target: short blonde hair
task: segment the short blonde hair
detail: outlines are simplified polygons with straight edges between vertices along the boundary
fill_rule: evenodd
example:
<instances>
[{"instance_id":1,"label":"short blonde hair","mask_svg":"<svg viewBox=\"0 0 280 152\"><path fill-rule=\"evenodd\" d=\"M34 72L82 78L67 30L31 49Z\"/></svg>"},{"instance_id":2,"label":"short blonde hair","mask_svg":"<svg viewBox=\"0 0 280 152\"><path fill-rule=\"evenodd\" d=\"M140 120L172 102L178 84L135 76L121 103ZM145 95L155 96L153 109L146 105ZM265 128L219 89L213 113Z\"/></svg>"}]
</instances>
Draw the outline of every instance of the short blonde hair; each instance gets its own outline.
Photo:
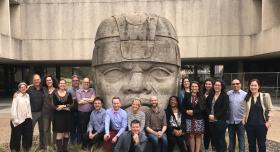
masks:
<instances>
[{"instance_id":1,"label":"short blonde hair","mask_svg":"<svg viewBox=\"0 0 280 152\"><path fill-rule=\"evenodd\" d=\"M140 107L142 103L141 104L141 99L139 98L134 98L132 101L132 105L134 102L138 102L139 104Z\"/></svg>"}]
</instances>

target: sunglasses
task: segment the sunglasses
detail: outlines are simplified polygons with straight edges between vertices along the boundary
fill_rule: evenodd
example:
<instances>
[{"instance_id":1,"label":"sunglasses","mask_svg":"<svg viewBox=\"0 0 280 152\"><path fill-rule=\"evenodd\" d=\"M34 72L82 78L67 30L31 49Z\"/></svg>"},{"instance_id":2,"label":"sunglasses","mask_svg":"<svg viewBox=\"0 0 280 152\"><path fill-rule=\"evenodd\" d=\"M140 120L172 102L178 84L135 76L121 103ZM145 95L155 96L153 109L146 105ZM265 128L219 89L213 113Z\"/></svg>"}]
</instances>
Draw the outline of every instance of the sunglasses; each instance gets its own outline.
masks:
<instances>
[{"instance_id":1,"label":"sunglasses","mask_svg":"<svg viewBox=\"0 0 280 152\"><path fill-rule=\"evenodd\" d=\"M232 83L232 85L239 85L241 83Z\"/></svg>"}]
</instances>

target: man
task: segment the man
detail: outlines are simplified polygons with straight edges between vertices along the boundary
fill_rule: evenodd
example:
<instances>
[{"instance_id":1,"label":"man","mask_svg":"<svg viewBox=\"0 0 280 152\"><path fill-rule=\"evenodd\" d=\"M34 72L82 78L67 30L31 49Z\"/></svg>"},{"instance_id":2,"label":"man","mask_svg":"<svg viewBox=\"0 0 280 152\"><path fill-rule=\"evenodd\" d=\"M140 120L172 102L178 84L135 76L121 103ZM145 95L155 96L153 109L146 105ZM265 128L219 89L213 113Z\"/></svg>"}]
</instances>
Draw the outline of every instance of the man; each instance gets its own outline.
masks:
<instances>
[{"instance_id":1,"label":"man","mask_svg":"<svg viewBox=\"0 0 280 152\"><path fill-rule=\"evenodd\" d=\"M29 94L30 100L31 109L32 115L32 121L33 131L36 124L38 121L39 135L39 147L36 149L38 150L45 149L46 147L44 139L43 121L41 115L42 117L42 109L44 100L43 97L43 91L41 85L41 79L39 75L38 74L34 74L33 77L33 84L28 88L27 93Z\"/></svg>"},{"instance_id":2,"label":"man","mask_svg":"<svg viewBox=\"0 0 280 152\"><path fill-rule=\"evenodd\" d=\"M150 104L149 99L150 96L156 96L160 99L159 106L164 110L168 104L168 100L171 95L177 94L178 88L180 70L180 55L176 33L170 22L165 18L152 14L140 14L113 16L103 21L98 28L95 39L95 47L93 53L92 65L93 65L94 82L96 87L96 93L100 96L104 97L105 106L110 107L111 98L117 94L123 101L122 108L129 108L131 105L131 100L135 98L140 98L143 109L148 109Z\"/></svg>"},{"instance_id":3,"label":"man","mask_svg":"<svg viewBox=\"0 0 280 152\"><path fill-rule=\"evenodd\" d=\"M71 110L72 117L73 122L72 127L70 134L70 143L75 144L80 144L81 140L81 139L77 137L81 137L80 136L78 133L78 126L79 122L78 115L78 104L76 96L76 91L80 89L80 80L78 76L77 75L73 75L72 78L72 87L68 88L68 90L67 90L72 96L74 104L74 106Z\"/></svg>"},{"instance_id":4,"label":"man","mask_svg":"<svg viewBox=\"0 0 280 152\"><path fill-rule=\"evenodd\" d=\"M87 149L90 149L91 148L93 144L97 144L97 147L99 147L102 145L103 141L104 134L105 130L105 121L106 111L103 107L103 99L99 97L96 97L93 102L94 106L94 110L91 112L90 119L88 125L87 131L88 133L87 137L87 141L82 144L83 149L89 148Z\"/></svg>"},{"instance_id":5,"label":"man","mask_svg":"<svg viewBox=\"0 0 280 152\"><path fill-rule=\"evenodd\" d=\"M136 120L132 120L130 125L131 129L131 130L126 132L121 135L115 147L114 152L144 152L147 140L147 138L145 135L145 133L140 131L141 129L141 125L140 121L135 119Z\"/></svg>"},{"instance_id":6,"label":"man","mask_svg":"<svg viewBox=\"0 0 280 152\"><path fill-rule=\"evenodd\" d=\"M168 144L167 137L165 133L165 132L167 128L167 124L166 115L164 110L158 107L158 99L156 96L152 96L150 99L151 105L151 109L146 112L146 126L147 136L150 141L151 141L153 149L153 152L167 152L167 148Z\"/></svg>"},{"instance_id":7,"label":"man","mask_svg":"<svg viewBox=\"0 0 280 152\"><path fill-rule=\"evenodd\" d=\"M76 96L78 103L78 116L79 122L78 131L81 137L80 137L82 140L82 142L86 142L87 130L87 125L89 121L91 112L93 109L92 104L95 97L95 93L94 89L90 88L89 89L90 82L89 78L84 78L82 82L82 88L81 88L76 92Z\"/></svg>"},{"instance_id":8,"label":"man","mask_svg":"<svg viewBox=\"0 0 280 152\"><path fill-rule=\"evenodd\" d=\"M242 122L244 113L244 100L247 94L245 91L241 90L241 85L240 80L236 79L232 80L232 90L228 91L227 93L229 97L229 110L230 108L228 124L229 138L229 150L230 152L234 152L235 151L236 139L236 133L238 138L239 152L244 152L245 150L245 140L244 138L245 130L244 126Z\"/></svg>"},{"instance_id":9,"label":"man","mask_svg":"<svg viewBox=\"0 0 280 152\"><path fill-rule=\"evenodd\" d=\"M121 106L121 101L119 97L113 97L112 100L112 108L110 108L106 110L105 125L105 133L104 138L103 151L106 152L111 152L113 151L112 144L116 144L118 139L122 133L126 130L127 126L127 115L126 111L120 108Z\"/></svg>"}]
</instances>

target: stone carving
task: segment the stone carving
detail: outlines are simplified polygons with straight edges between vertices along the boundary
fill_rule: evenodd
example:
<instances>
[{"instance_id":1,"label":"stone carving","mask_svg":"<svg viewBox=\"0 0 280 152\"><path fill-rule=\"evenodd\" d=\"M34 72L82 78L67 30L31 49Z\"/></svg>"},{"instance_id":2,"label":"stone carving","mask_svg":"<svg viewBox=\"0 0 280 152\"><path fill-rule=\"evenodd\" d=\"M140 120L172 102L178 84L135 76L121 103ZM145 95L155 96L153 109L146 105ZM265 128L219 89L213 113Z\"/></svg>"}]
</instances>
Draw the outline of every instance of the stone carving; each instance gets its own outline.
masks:
<instances>
[{"instance_id":1,"label":"stone carving","mask_svg":"<svg viewBox=\"0 0 280 152\"><path fill-rule=\"evenodd\" d=\"M137 14L113 16L103 21L98 28L96 35L92 61L93 71L93 79L97 95L103 97L107 107L111 105L111 100L113 96L119 96L122 101L122 105L125 109L129 107L133 98L140 98L142 102L143 106L149 106L149 98L153 95L158 96L160 107L165 108L168 103L168 98L172 95L177 95L179 79L180 63L180 57L176 33L170 22L166 19L157 15L144 13L142 14Z\"/></svg>"}]
</instances>

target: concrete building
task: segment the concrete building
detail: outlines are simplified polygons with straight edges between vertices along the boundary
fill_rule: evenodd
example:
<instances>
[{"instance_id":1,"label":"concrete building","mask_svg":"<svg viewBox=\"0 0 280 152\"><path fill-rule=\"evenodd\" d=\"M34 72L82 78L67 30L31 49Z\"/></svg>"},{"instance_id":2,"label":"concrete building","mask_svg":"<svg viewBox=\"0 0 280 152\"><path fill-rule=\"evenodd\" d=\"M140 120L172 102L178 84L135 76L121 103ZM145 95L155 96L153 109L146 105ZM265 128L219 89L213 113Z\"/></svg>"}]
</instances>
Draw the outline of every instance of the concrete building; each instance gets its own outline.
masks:
<instances>
[{"instance_id":1,"label":"concrete building","mask_svg":"<svg viewBox=\"0 0 280 152\"><path fill-rule=\"evenodd\" d=\"M115 14L141 12L145 12L154 13L167 18L171 21L177 32L181 54L182 61L182 65L195 65L197 64L208 65L213 73L214 65L224 65L224 72L263 71L280 71L280 64L280 0L0 0L0 92L8 92L15 88L15 82L25 80L29 80L31 74L35 72L42 74L47 73L53 73L60 77L62 76L67 77L75 73L86 75L90 68L95 34L98 26L102 20Z\"/></svg>"}]
</instances>

